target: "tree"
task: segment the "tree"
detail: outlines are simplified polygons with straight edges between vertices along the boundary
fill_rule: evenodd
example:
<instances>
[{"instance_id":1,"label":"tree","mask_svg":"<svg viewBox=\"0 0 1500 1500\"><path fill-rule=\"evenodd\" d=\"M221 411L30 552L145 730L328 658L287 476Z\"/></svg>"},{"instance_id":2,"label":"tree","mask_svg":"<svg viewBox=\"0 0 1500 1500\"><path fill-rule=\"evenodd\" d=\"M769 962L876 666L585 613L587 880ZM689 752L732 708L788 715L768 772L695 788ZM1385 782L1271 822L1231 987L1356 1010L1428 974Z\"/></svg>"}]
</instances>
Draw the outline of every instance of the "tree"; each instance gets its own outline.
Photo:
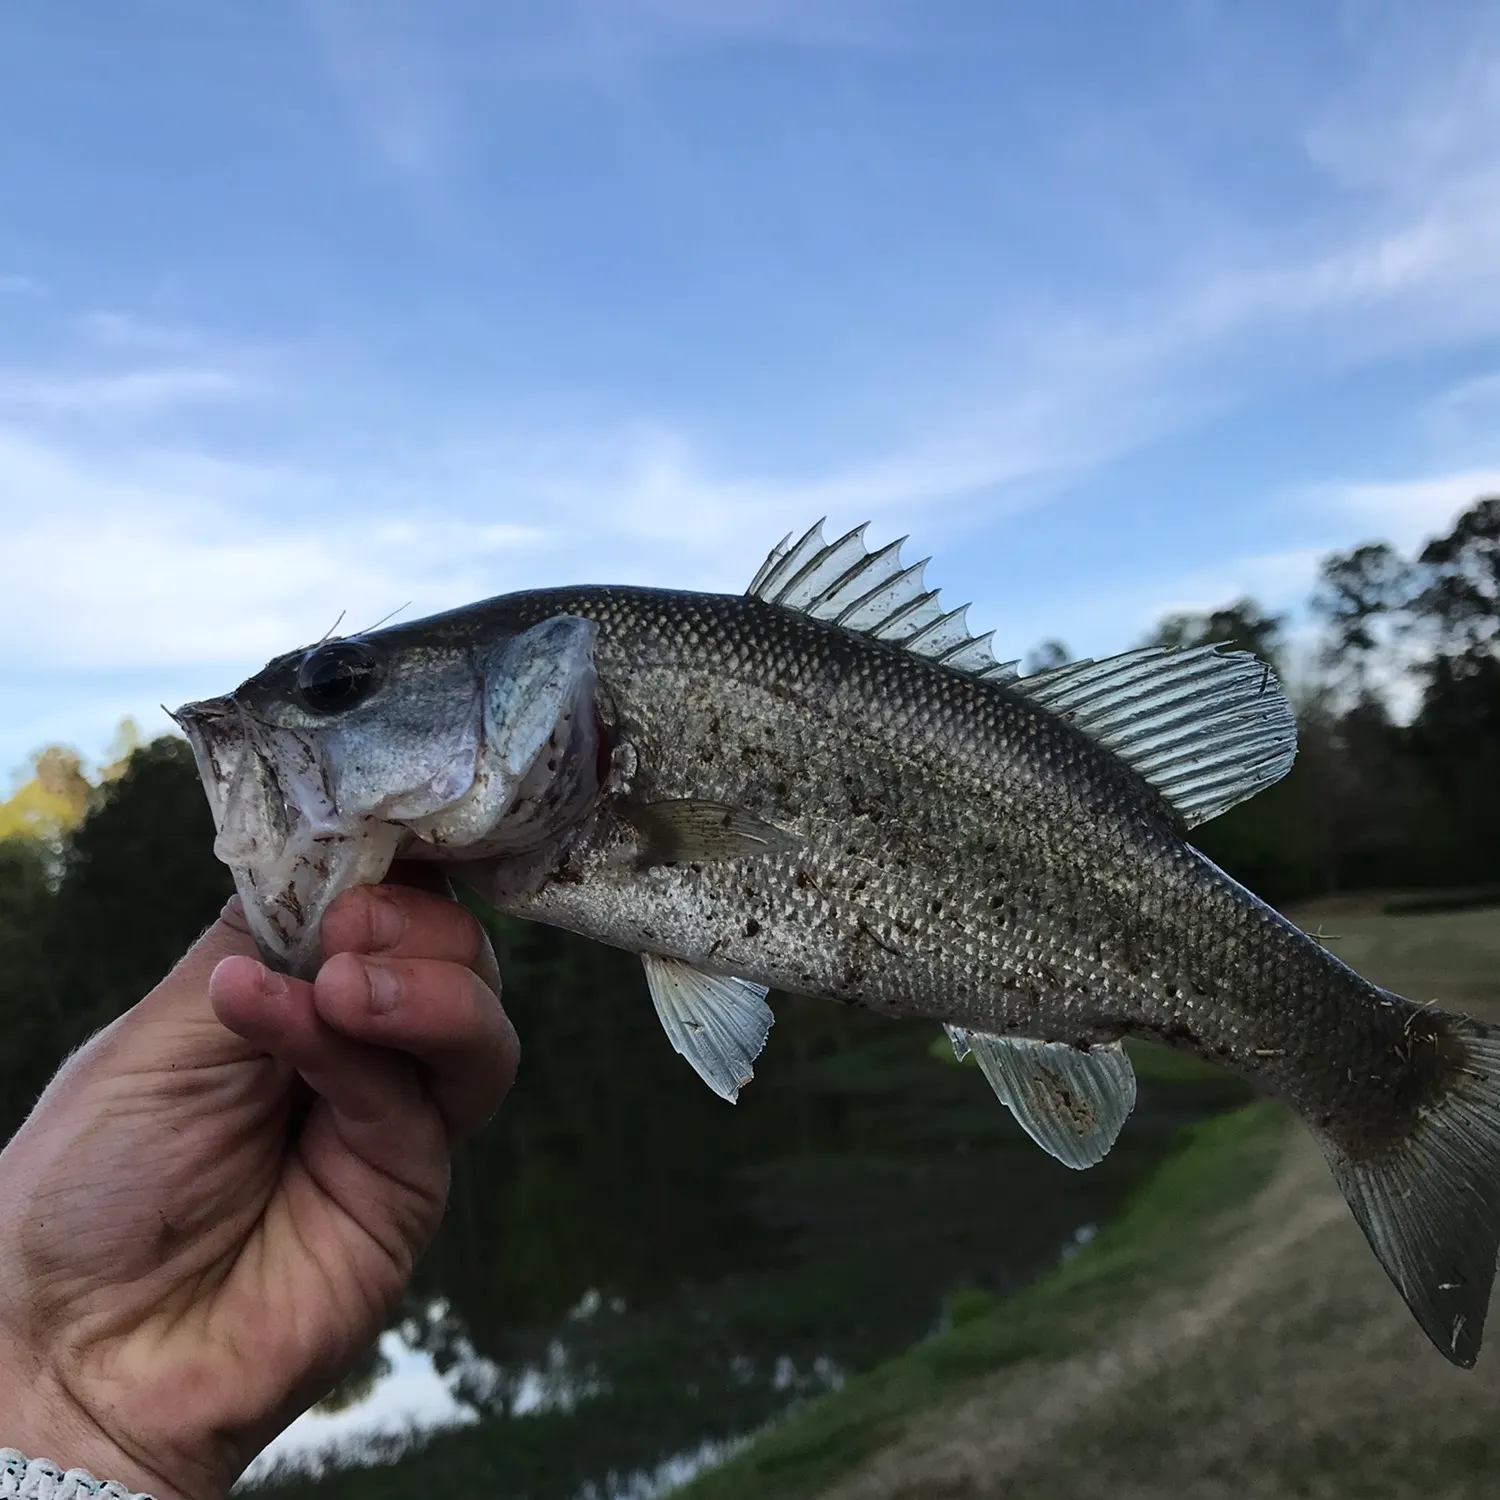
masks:
<instances>
[{"instance_id":1,"label":"tree","mask_svg":"<svg viewBox=\"0 0 1500 1500\"><path fill-rule=\"evenodd\" d=\"M77 1017L95 1025L114 1017L152 986L217 914L233 887L228 871L213 855L214 827L189 746L178 736L164 736L134 751L119 774L103 786L91 810L70 841L58 894L58 916L64 930L76 935L65 964L68 1004Z\"/></svg>"},{"instance_id":2,"label":"tree","mask_svg":"<svg viewBox=\"0 0 1500 1500\"><path fill-rule=\"evenodd\" d=\"M1500 496L1483 497L1460 516L1449 535L1431 540L1418 557L1417 592L1411 607L1429 634L1436 657L1474 662L1492 661L1500 642Z\"/></svg>"},{"instance_id":3,"label":"tree","mask_svg":"<svg viewBox=\"0 0 1500 1500\"><path fill-rule=\"evenodd\" d=\"M1278 666L1284 616L1264 613L1255 599L1246 597L1208 613L1182 612L1165 617L1143 644L1182 649L1211 644L1224 644L1251 652L1274 667Z\"/></svg>"},{"instance_id":4,"label":"tree","mask_svg":"<svg viewBox=\"0 0 1500 1500\"><path fill-rule=\"evenodd\" d=\"M214 828L187 742L174 736L161 738L130 753L119 770L89 792L87 813L56 848L33 836L0 841L0 1139L12 1132L61 1059L155 984L216 914L233 887L227 871L212 855ZM71 776L77 771L76 756L56 762Z\"/></svg>"},{"instance_id":5,"label":"tree","mask_svg":"<svg viewBox=\"0 0 1500 1500\"><path fill-rule=\"evenodd\" d=\"M17 787L9 799L0 803L0 839L19 837L55 844L82 820L94 790L83 773L81 759L75 750L52 744L32 757L32 776Z\"/></svg>"},{"instance_id":6,"label":"tree","mask_svg":"<svg viewBox=\"0 0 1500 1500\"><path fill-rule=\"evenodd\" d=\"M0 842L0 1143L13 1131L57 1062L56 1043L60 1002L52 983L51 955L55 949L53 868L47 849L33 838L10 838Z\"/></svg>"},{"instance_id":7,"label":"tree","mask_svg":"<svg viewBox=\"0 0 1500 1500\"><path fill-rule=\"evenodd\" d=\"M1058 639L1051 638L1041 642L1028 653L1025 659L1023 669L1024 676L1049 670L1066 664L1072 659L1068 647Z\"/></svg>"},{"instance_id":8,"label":"tree","mask_svg":"<svg viewBox=\"0 0 1500 1500\"><path fill-rule=\"evenodd\" d=\"M1378 692L1383 657L1387 686L1401 669L1389 658L1409 606L1414 582L1413 567L1385 542L1364 545L1342 554L1335 553L1324 559L1309 607L1325 624L1325 641L1320 655L1324 668L1348 680L1356 699Z\"/></svg>"}]
</instances>

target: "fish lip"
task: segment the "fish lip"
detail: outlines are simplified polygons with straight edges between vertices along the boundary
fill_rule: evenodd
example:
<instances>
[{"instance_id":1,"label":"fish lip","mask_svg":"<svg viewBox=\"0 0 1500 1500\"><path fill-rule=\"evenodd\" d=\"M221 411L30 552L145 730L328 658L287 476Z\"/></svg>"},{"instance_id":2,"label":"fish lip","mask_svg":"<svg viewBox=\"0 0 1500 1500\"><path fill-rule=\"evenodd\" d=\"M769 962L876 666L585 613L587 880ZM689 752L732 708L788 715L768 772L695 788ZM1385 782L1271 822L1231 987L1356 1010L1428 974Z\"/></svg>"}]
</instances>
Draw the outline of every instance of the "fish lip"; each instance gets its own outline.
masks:
<instances>
[{"instance_id":1,"label":"fish lip","mask_svg":"<svg viewBox=\"0 0 1500 1500\"><path fill-rule=\"evenodd\" d=\"M186 733L191 733L192 728L211 722L240 716L240 709L232 695L222 695L211 699L193 701L179 707L176 711L166 710L175 723Z\"/></svg>"},{"instance_id":2,"label":"fish lip","mask_svg":"<svg viewBox=\"0 0 1500 1500\"><path fill-rule=\"evenodd\" d=\"M254 942L268 967L310 980L321 966L320 926L329 905L348 885L374 883L386 874L402 832L397 825L364 818L344 831L319 830L309 818L309 808L287 791L268 734L276 733L232 694L185 704L173 716L191 745L216 827L215 852L233 876Z\"/></svg>"}]
</instances>

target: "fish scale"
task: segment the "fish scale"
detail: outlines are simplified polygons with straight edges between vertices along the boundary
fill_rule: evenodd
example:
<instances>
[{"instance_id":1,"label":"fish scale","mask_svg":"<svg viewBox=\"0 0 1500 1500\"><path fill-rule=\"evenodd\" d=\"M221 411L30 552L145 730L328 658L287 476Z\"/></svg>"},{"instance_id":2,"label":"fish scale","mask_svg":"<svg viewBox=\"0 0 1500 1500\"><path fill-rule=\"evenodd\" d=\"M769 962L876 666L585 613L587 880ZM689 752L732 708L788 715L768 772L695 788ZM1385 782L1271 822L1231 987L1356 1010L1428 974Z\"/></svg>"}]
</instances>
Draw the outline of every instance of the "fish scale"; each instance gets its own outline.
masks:
<instances>
[{"instance_id":1,"label":"fish scale","mask_svg":"<svg viewBox=\"0 0 1500 1500\"><path fill-rule=\"evenodd\" d=\"M1206 1053L1296 1100L1303 1072L1266 1052L1279 1048L1300 1061L1313 1015L1295 997L1308 993L1334 1008L1382 995L1180 840L1158 795L1062 720L1039 715L1002 683L974 682L899 651L748 599L599 587L511 596L473 628L514 631L563 613L600 625L599 669L612 730L633 745L650 778L631 790L644 798L700 798L744 807L795 832L797 855L719 865L620 870L605 841L570 854L572 877L520 898L492 888L503 909L630 949L643 945L781 989L989 1030L1086 1044L1138 1031ZM1357 1067L1371 1071L1400 1033L1397 1020L1367 1036ZM761 923L754 938L743 933L747 914ZM997 923L993 900L1014 917Z\"/></svg>"},{"instance_id":2,"label":"fish scale","mask_svg":"<svg viewBox=\"0 0 1500 1500\"><path fill-rule=\"evenodd\" d=\"M394 856L437 859L496 909L638 952L670 1042L720 1095L736 1099L771 1028L770 987L940 1022L1037 1142L1071 1167L1089 1166L1109 1150L1136 1097L1124 1036L1162 1042L1231 1068L1287 1102L1315 1133L1366 1236L1427 1334L1450 1360L1471 1365L1478 1351L1500 1237L1500 1039L1492 1028L1404 1000L1367 982L1193 849L1187 832L1286 773L1296 744L1292 716L1269 668L1242 652L1142 650L1017 678L890 546L868 551L861 528L827 544L816 528L773 549L745 597L602 585L524 592L280 657L231 695L180 711L251 923L269 961L303 974L315 971L320 913L346 883L380 878Z\"/></svg>"}]
</instances>

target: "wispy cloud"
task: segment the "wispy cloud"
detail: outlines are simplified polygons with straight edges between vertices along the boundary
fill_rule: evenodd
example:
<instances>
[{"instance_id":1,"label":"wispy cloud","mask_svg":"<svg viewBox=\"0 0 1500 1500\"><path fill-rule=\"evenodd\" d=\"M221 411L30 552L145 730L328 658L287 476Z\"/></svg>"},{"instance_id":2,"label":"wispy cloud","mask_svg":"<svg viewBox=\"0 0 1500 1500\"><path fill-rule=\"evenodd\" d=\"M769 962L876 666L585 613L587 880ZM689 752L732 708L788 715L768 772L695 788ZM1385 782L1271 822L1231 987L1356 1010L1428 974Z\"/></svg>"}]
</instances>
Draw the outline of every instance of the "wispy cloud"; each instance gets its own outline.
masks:
<instances>
[{"instance_id":1,"label":"wispy cloud","mask_svg":"<svg viewBox=\"0 0 1500 1500\"><path fill-rule=\"evenodd\" d=\"M1427 427L1436 440L1447 447L1470 448L1492 448L1500 435L1500 370L1463 381L1441 392L1428 403L1423 414Z\"/></svg>"},{"instance_id":2,"label":"wispy cloud","mask_svg":"<svg viewBox=\"0 0 1500 1500\"><path fill-rule=\"evenodd\" d=\"M201 350L206 342L202 332L180 321L170 321L116 308L93 308L80 313L70 319L71 327L90 348L121 356L140 357L157 357L182 354Z\"/></svg>"},{"instance_id":3,"label":"wispy cloud","mask_svg":"<svg viewBox=\"0 0 1500 1500\"><path fill-rule=\"evenodd\" d=\"M356 126L382 163L410 186L431 186L441 177L459 136L456 108L460 92L451 72L458 56L440 40L441 16L396 0L308 0L307 11L325 65Z\"/></svg>"},{"instance_id":4,"label":"wispy cloud","mask_svg":"<svg viewBox=\"0 0 1500 1500\"><path fill-rule=\"evenodd\" d=\"M323 633L342 610L354 628L365 627L409 599L420 613L501 591L486 584L485 572L516 583L515 560L546 537L538 527L496 523L468 524L436 516L371 514L355 522L316 503L317 482L287 470L260 470L221 463L177 464L139 454L122 461L88 461L0 430L0 508L8 514L7 587L0 596L0 634L16 657L34 668L97 669L261 660Z\"/></svg>"},{"instance_id":5,"label":"wispy cloud","mask_svg":"<svg viewBox=\"0 0 1500 1500\"><path fill-rule=\"evenodd\" d=\"M127 370L119 373L48 376L0 371L0 408L18 408L91 417L143 416L207 402L218 402L245 395L252 387L243 374L207 367L166 367Z\"/></svg>"},{"instance_id":6,"label":"wispy cloud","mask_svg":"<svg viewBox=\"0 0 1500 1500\"><path fill-rule=\"evenodd\" d=\"M1323 488L1324 502L1358 523L1372 540L1383 539L1408 552L1449 529L1460 514L1482 496L1500 494L1500 465L1395 480L1350 482Z\"/></svg>"}]
</instances>

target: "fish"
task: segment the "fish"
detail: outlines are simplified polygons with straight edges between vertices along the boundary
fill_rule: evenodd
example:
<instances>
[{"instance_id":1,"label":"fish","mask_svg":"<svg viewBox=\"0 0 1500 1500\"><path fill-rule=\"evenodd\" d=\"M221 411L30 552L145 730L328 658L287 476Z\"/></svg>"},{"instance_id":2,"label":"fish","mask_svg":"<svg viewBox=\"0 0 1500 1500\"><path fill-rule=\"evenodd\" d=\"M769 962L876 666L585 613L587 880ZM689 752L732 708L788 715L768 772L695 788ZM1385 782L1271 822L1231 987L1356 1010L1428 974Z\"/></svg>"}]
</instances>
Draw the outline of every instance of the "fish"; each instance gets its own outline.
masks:
<instances>
[{"instance_id":1,"label":"fish","mask_svg":"<svg viewBox=\"0 0 1500 1500\"><path fill-rule=\"evenodd\" d=\"M1190 831L1283 777L1296 755L1296 718L1271 667L1229 647L1141 648L1022 675L940 600L898 541L872 548L861 526L828 542L821 523L773 548L742 596L602 584L529 590L291 651L224 696L183 706L174 717L191 743L227 864L266 962L297 975L317 972L319 920L341 890L381 880L395 858L439 861L455 883L498 912L558 926L638 954L668 1041L720 1097L735 1101L772 1029L772 988L938 1024L1037 1143L1068 1167L1087 1168L1109 1152L1136 1100L1126 1037L1169 1045L1231 1070L1287 1104L1313 1134L1370 1246L1426 1335L1449 1361L1468 1368L1478 1357L1500 1241L1500 1029L1379 988L1222 871L1189 842Z\"/></svg>"}]
</instances>

